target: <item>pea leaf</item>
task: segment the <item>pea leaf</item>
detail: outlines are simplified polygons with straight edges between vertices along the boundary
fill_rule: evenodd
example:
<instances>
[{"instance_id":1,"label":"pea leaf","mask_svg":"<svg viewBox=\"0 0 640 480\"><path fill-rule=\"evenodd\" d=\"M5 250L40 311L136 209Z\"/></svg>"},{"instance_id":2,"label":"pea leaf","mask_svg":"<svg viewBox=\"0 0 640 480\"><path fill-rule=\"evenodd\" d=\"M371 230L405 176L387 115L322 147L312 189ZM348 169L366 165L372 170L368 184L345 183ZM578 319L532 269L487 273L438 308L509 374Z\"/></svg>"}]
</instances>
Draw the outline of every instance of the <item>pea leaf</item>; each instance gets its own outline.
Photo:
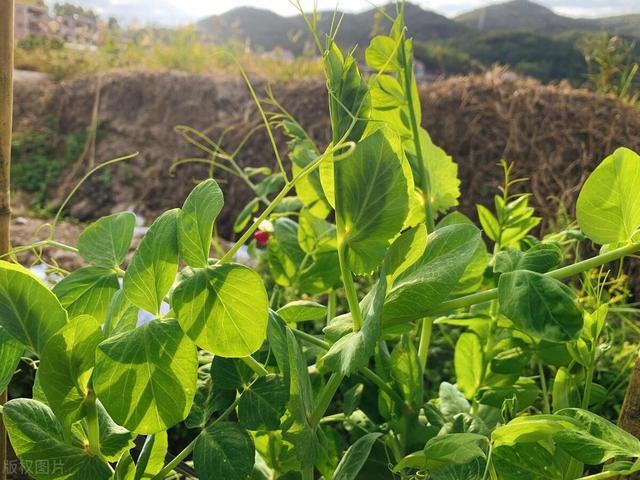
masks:
<instances>
[{"instance_id":1,"label":"pea leaf","mask_svg":"<svg viewBox=\"0 0 640 480\"><path fill-rule=\"evenodd\" d=\"M129 250L133 236L136 221L135 214L128 212L123 212L100 218L84 230L78 238L78 252L86 261L95 266L113 269L123 262Z\"/></svg>"},{"instance_id":2,"label":"pea leaf","mask_svg":"<svg viewBox=\"0 0 640 480\"><path fill-rule=\"evenodd\" d=\"M582 314L577 304L576 294L568 287L556 279L534 272L522 270L501 275L498 284L498 293L501 312L513 321L517 328L537 338L555 342L562 342L577 338L582 328L583 322Z\"/></svg>"},{"instance_id":3,"label":"pea leaf","mask_svg":"<svg viewBox=\"0 0 640 480\"><path fill-rule=\"evenodd\" d=\"M413 189L412 180L408 177L403 164L404 160L398 155L399 147L399 139L384 129L379 129L358 143L354 151L348 158L334 163L336 213L339 220L338 229L338 244L346 247L348 265L354 273L368 273L374 270L380 265L391 242L400 231L409 212L409 192ZM395 141L398 145L392 146Z\"/></svg>"},{"instance_id":4,"label":"pea leaf","mask_svg":"<svg viewBox=\"0 0 640 480\"><path fill-rule=\"evenodd\" d=\"M238 406L238 420L243 427L249 430L278 430L280 426L280 418L284 415L289 396L288 386L282 377L270 373L269 375L259 378L245 391L240 399Z\"/></svg>"},{"instance_id":5,"label":"pea leaf","mask_svg":"<svg viewBox=\"0 0 640 480\"><path fill-rule=\"evenodd\" d=\"M371 39L370 45L365 52L365 57L367 65L372 69L377 71L392 72L399 71L402 67L399 58L399 46L397 41L387 36L381 35L377 35Z\"/></svg>"},{"instance_id":6,"label":"pea leaf","mask_svg":"<svg viewBox=\"0 0 640 480\"><path fill-rule=\"evenodd\" d=\"M424 224L420 224L399 235L389 248L385 256L384 265L388 285L391 286L399 276L421 258L424 253L427 243L427 231Z\"/></svg>"},{"instance_id":7,"label":"pea leaf","mask_svg":"<svg viewBox=\"0 0 640 480\"><path fill-rule=\"evenodd\" d=\"M287 218L278 218L274 224L274 233L267 246L268 257L267 257L272 274L276 282L281 285L286 286L292 285L299 274L300 265L305 257L305 253L300 247L298 240L299 227L297 223Z\"/></svg>"},{"instance_id":8,"label":"pea leaf","mask_svg":"<svg viewBox=\"0 0 640 480\"><path fill-rule=\"evenodd\" d=\"M295 337L289 328L286 328L286 334L288 350L288 358L290 378L289 387L289 400L288 409L290 416L287 422L283 427L283 438L291 442L294 446L294 452L297 459L303 464L314 464L320 454L320 444L316 433L309 423L314 407L313 391L305 358Z\"/></svg>"},{"instance_id":9,"label":"pea leaf","mask_svg":"<svg viewBox=\"0 0 640 480\"><path fill-rule=\"evenodd\" d=\"M251 437L237 424L229 422L220 422L207 427L198 437L194 450L193 458L195 470L199 478L206 479L245 480L252 471L255 461L255 449Z\"/></svg>"},{"instance_id":10,"label":"pea leaf","mask_svg":"<svg viewBox=\"0 0 640 480\"><path fill-rule=\"evenodd\" d=\"M168 440L167 433L163 431L147 436L144 443L138 459L133 480L139 480L152 478L161 471L164 466L168 448Z\"/></svg>"},{"instance_id":11,"label":"pea leaf","mask_svg":"<svg viewBox=\"0 0 640 480\"><path fill-rule=\"evenodd\" d=\"M309 321L315 321L324 319L327 313L327 307L312 301L299 300L291 302L280 308L277 312L280 317L287 323L295 323Z\"/></svg>"},{"instance_id":12,"label":"pea leaf","mask_svg":"<svg viewBox=\"0 0 640 480\"><path fill-rule=\"evenodd\" d=\"M598 465L618 456L640 458L640 440L608 421L591 412L585 410L571 408L558 411L556 415L569 418L573 420L577 428L563 430L554 434L553 439L559 447L581 462L590 465Z\"/></svg>"},{"instance_id":13,"label":"pea leaf","mask_svg":"<svg viewBox=\"0 0 640 480\"><path fill-rule=\"evenodd\" d=\"M55 286L53 291L60 301L61 305L65 308L70 316L86 314L95 318L99 323L103 323L113 297L120 287L116 272L111 268L92 266L76 270L66 277Z\"/></svg>"},{"instance_id":14,"label":"pea leaf","mask_svg":"<svg viewBox=\"0 0 640 480\"><path fill-rule=\"evenodd\" d=\"M117 460L125 450L127 451L134 447L134 443L135 435L123 427L115 423L99 400L96 400L96 406L98 414L99 430L101 454L105 457L106 460L112 462Z\"/></svg>"},{"instance_id":15,"label":"pea leaf","mask_svg":"<svg viewBox=\"0 0 640 480\"><path fill-rule=\"evenodd\" d=\"M577 201L576 210L577 220L581 230L595 243L604 244L629 241L640 225L640 155L627 148L618 148L613 154L603 160L587 179L581 190Z\"/></svg>"},{"instance_id":16,"label":"pea leaf","mask_svg":"<svg viewBox=\"0 0 640 480\"><path fill-rule=\"evenodd\" d=\"M458 166L448 154L441 148L434 144L426 130L420 128L419 135L425 171L429 173L432 201L432 205L434 212L444 213L451 208L458 205L458 199L460 196L460 181L458 177ZM416 185L422 185L415 176ZM414 169L414 176L420 170ZM420 159L416 159L412 162L420 161ZM410 162L413 156L409 156Z\"/></svg>"},{"instance_id":17,"label":"pea leaf","mask_svg":"<svg viewBox=\"0 0 640 480\"><path fill-rule=\"evenodd\" d=\"M189 412L195 394L198 364L196 348L182 332L175 320L164 321L156 320L135 329L110 338L98 345L93 381L95 391L109 413L117 423L136 433L147 434L155 433L169 428L185 418Z\"/></svg>"},{"instance_id":18,"label":"pea leaf","mask_svg":"<svg viewBox=\"0 0 640 480\"><path fill-rule=\"evenodd\" d=\"M50 338L67 323L67 314L54 294L36 277L23 267L0 260L0 327L4 328L6 332L34 352L39 353Z\"/></svg>"},{"instance_id":19,"label":"pea leaf","mask_svg":"<svg viewBox=\"0 0 640 480\"><path fill-rule=\"evenodd\" d=\"M224 383L214 382L211 375L209 365L203 365L198 371L198 380L196 392L191 410L185 421L186 428L204 428L210 417L216 412L221 412L231 405L236 396L235 388L228 389ZM223 358L221 357L216 357L215 361Z\"/></svg>"},{"instance_id":20,"label":"pea leaf","mask_svg":"<svg viewBox=\"0 0 640 480\"><path fill-rule=\"evenodd\" d=\"M243 361L231 358L225 358L220 356L216 356L211 363L210 371L210 375L217 388L225 390L242 390L250 381L254 373Z\"/></svg>"},{"instance_id":21,"label":"pea leaf","mask_svg":"<svg viewBox=\"0 0 640 480\"><path fill-rule=\"evenodd\" d=\"M498 475L498 478L506 480L519 480L523 479L532 480L559 480L565 478L563 472L565 467L559 459L545 447L537 443L529 442L510 446L501 446L493 450L492 459Z\"/></svg>"},{"instance_id":22,"label":"pea leaf","mask_svg":"<svg viewBox=\"0 0 640 480\"><path fill-rule=\"evenodd\" d=\"M178 214L177 223L178 246L180 255L190 267L206 267L211 246L214 223L224 204L223 194L215 180L209 179L197 185L188 196Z\"/></svg>"},{"instance_id":23,"label":"pea leaf","mask_svg":"<svg viewBox=\"0 0 640 480\"><path fill-rule=\"evenodd\" d=\"M390 363L390 371L391 377L396 383L406 401L415 408L419 409L423 401L423 374L416 348L407 335L403 335L400 342L399 341L391 352Z\"/></svg>"},{"instance_id":24,"label":"pea leaf","mask_svg":"<svg viewBox=\"0 0 640 480\"><path fill-rule=\"evenodd\" d=\"M97 480L105 480L111 478L111 471L108 465L97 457L92 455L80 446L66 444L64 438L63 427L49 407L35 400L29 399L14 399L3 406L3 417L13 449L30 476L36 480L55 480L61 478L89 478ZM48 468L41 468L44 464Z\"/></svg>"},{"instance_id":25,"label":"pea leaf","mask_svg":"<svg viewBox=\"0 0 640 480\"><path fill-rule=\"evenodd\" d=\"M450 465L455 464L459 465L468 463L479 457L484 458L485 454L480 444L487 444L487 438L483 435L472 433L453 433L434 437L427 442L424 449L428 469L433 471L438 470Z\"/></svg>"},{"instance_id":26,"label":"pea leaf","mask_svg":"<svg viewBox=\"0 0 640 480\"><path fill-rule=\"evenodd\" d=\"M384 309L385 324L391 325L421 318L428 316L430 312L446 299L455 288L473 258L481 240L480 231L474 226L467 224L455 224L438 229L428 236L426 250L419 260L404 271L396 280L388 293Z\"/></svg>"},{"instance_id":27,"label":"pea leaf","mask_svg":"<svg viewBox=\"0 0 640 480\"><path fill-rule=\"evenodd\" d=\"M465 332L460 335L456 344L454 358L454 364L456 376L456 385L464 394L466 398L472 399L480 385L483 374L483 352L480 339L475 333Z\"/></svg>"},{"instance_id":28,"label":"pea leaf","mask_svg":"<svg viewBox=\"0 0 640 480\"><path fill-rule=\"evenodd\" d=\"M0 391L4 391L10 382L16 370L24 350L24 346L9 334L6 329L0 326Z\"/></svg>"},{"instance_id":29,"label":"pea leaf","mask_svg":"<svg viewBox=\"0 0 640 480\"><path fill-rule=\"evenodd\" d=\"M40 385L46 396L49 405L56 414L68 427L82 417L82 404L85 399L94 365L96 347L104 338L97 321L89 315L80 315L70 320L68 324L53 336L47 343L42 351L39 372L46 380Z\"/></svg>"},{"instance_id":30,"label":"pea leaf","mask_svg":"<svg viewBox=\"0 0 640 480\"><path fill-rule=\"evenodd\" d=\"M247 267L237 264L225 264L197 270L176 288L172 296L173 305L182 329L198 346L216 355L227 357L244 357L252 354L260 347L265 339L268 317L268 299L264 285L259 275Z\"/></svg>"},{"instance_id":31,"label":"pea leaf","mask_svg":"<svg viewBox=\"0 0 640 480\"><path fill-rule=\"evenodd\" d=\"M333 475L332 480L355 480L367 459L375 442L381 435L380 433L368 433L357 440L345 453L337 467Z\"/></svg>"},{"instance_id":32,"label":"pea leaf","mask_svg":"<svg viewBox=\"0 0 640 480\"><path fill-rule=\"evenodd\" d=\"M159 317L161 304L174 282L178 268L177 227L178 209L173 209L166 212L156 219L141 242L124 277L124 291L130 301L135 305Z\"/></svg>"}]
</instances>

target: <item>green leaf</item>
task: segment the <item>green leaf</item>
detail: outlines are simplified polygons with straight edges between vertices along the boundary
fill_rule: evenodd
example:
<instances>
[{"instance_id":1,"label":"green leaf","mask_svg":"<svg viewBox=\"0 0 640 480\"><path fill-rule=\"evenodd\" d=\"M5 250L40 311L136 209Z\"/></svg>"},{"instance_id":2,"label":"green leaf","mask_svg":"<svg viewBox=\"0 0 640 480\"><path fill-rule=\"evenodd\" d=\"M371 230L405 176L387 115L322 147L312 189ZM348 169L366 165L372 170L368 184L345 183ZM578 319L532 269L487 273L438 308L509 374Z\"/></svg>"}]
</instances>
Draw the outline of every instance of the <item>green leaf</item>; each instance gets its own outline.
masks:
<instances>
[{"instance_id":1,"label":"green leaf","mask_svg":"<svg viewBox=\"0 0 640 480\"><path fill-rule=\"evenodd\" d=\"M332 480L356 480L359 473L370 454L372 448L377 439L382 435L379 433L368 433L357 440L345 453L337 467L333 475Z\"/></svg>"},{"instance_id":2,"label":"green leaf","mask_svg":"<svg viewBox=\"0 0 640 480\"><path fill-rule=\"evenodd\" d=\"M269 241L267 248L269 266L275 281L279 284L284 286L288 286L292 285L299 274L300 265L305 257L305 254L298 243L299 227L297 223L287 218L278 218L274 224L274 231L272 236Z\"/></svg>"},{"instance_id":3,"label":"green leaf","mask_svg":"<svg viewBox=\"0 0 640 480\"><path fill-rule=\"evenodd\" d=\"M485 454L479 444L487 444L487 439L485 436L473 433L453 433L438 436L431 439L426 443L424 450L427 463L427 468L432 471L441 469L452 464L465 464L470 462L479 457L485 458Z\"/></svg>"},{"instance_id":4,"label":"green leaf","mask_svg":"<svg viewBox=\"0 0 640 480\"><path fill-rule=\"evenodd\" d=\"M204 365L198 369L198 380L196 392L191 410L185 421L186 428L204 428L210 417L216 412L221 412L231 405L236 396L235 388L220 388L226 386L225 384L219 385L213 381L210 370L210 365ZM215 360L228 360L217 356Z\"/></svg>"},{"instance_id":5,"label":"green leaf","mask_svg":"<svg viewBox=\"0 0 640 480\"><path fill-rule=\"evenodd\" d=\"M438 229L429 235L427 241L427 247L422 257L397 278L388 294L384 309L385 322L401 323L425 317L442 302L447 299L458 283L472 260L481 240L480 232L476 227L466 224L455 224Z\"/></svg>"},{"instance_id":6,"label":"green leaf","mask_svg":"<svg viewBox=\"0 0 640 480\"><path fill-rule=\"evenodd\" d=\"M533 416L528 416L518 417L512 420L507 424L499 427L493 431L491 438L495 447L520 443L549 442L556 433L568 428L569 429L574 428L574 424L570 419L557 415L537 415Z\"/></svg>"},{"instance_id":7,"label":"green leaf","mask_svg":"<svg viewBox=\"0 0 640 480\"><path fill-rule=\"evenodd\" d=\"M268 317L268 299L264 285L260 276L252 270L242 265L229 263L197 270L177 287L173 293L172 304L182 328L191 339L200 347L216 355L227 357L242 357L250 355L260 348L265 339Z\"/></svg>"},{"instance_id":8,"label":"green leaf","mask_svg":"<svg viewBox=\"0 0 640 480\"><path fill-rule=\"evenodd\" d=\"M136 466L134 480L150 479L160 472L164 466L168 448L168 439L167 432L162 431L146 437Z\"/></svg>"},{"instance_id":9,"label":"green leaf","mask_svg":"<svg viewBox=\"0 0 640 480\"><path fill-rule=\"evenodd\" d=\"M423 373L417 351L413 343L407 335L403 335L400 342L399 341L391 352L390 363L390 371L391 377L396 383L406 401L414 408L419 409L423 401Z\"/></svg>"},{"instance_id":10,"label":"green leaf","mask_svg":"<svg viewBox=\"0 0 640 480\"><path fill-rule=\"evenodd\" d=\"M210 375L217 388L227 390L241 390L249 384L253 375L253 371L241 360L216 356L211 363Z\"/></svg>"},{"instance_id":11,"label":"green leaf","mask_svg":"<svg viewBox=\"0 0 640 480\"><path fill-rule=\"evenodd\" d=\"M129 300L135 305L159 317L161 304L174 282L178 268L177 225L178 208L166 212L156 219L141 242L124 277L124 290Z\"/></svg>"},{"instance_id":12,"label":"green leaf","mask_svg":"<svg viewBox=\"0 0 640 480\"><path fill-rule=\"evenodd\" d=\"M335 251L337 246L336 239L336 230L335 226L324 220L315 216L307 209L303 209L300 213L299 218L299 227L297 233L299 246L307 254Z\"/></svg>"},{"instance_id":13,"label":"green leaf","mask_svg":"<svg viewBox=\"0 0 640 480\"><path fill-rule=\"evenodd\" d=\"M129 450L135 446L134 440L136 436L123 427L115 423L99 400L97 400L96 405L98 416L101 454L105 457L106 460L111 462L115 461L120 457L122 453Z\"/></svg>"},{"instance_id":14,"label":"green leaf","mask_svg":"<svg viewBox=\"0 0 640 480\"><path fill-rule=\"evenodd\" d=\"M327 76L327 82L330 93L329 98L329 107L332 130L332 139L334 144L346 137L348 141L359 141L367 125L367 117L369 116L370 102L367 85L359 72L358 65L351 54L345 59L336 43L332 42L324 56L324 63ZM331 195L325 190L331 204Z\"/></svg>"},{"instance_id":15,"label":"green leaf","mask_svg":"<svg viewBox=\"0 0 640 480\"><path fill-rule=\"evenodd\" d=\"M312 386L305 358L295 337L289 328L286 329L289 369L290 374L288 411L290 415L288 421L283 427L283 438L292 443L295 455L300 462L305 465L314 464L320 454L320 446L316 432L309 423L314 407L314 402Z\"/></svg>"},{"instance_id":16,"label":"green leaf","mask_svg":"<svg viewBox=\"0 0 640 480\"><path fill-rule=\"evenodd\" d=\"M467 332L461 334L457 341L455 349L454 362L456 377L456 386L464 393L466 398L472 399L480 386L483 375L483 351L480 339L475 333Z\"/></svg>"},{"instance_id":17,"label":"green leaf","mask_svg":"<svg viewBox=\"0 0 640 480\"><path fill-rule=\"evenodd\" d=\"M238 215L234 223L233 228L234 233L238 233L245 229L245 228L251 219L253 215L257 212L260 205L260 198L254 198L248 203Z\"/></svg>"},{"instance_id":18,"label":"green leaf","mask_svg":"<svg viewBox=\"0 0 640 480\"><path fill-rule=\"evenodd\" d=\"M78 252L86 261L95 266L112 269L120 265L124 260L129 250L134 232L136 220L135 214L128 212L122 212L100 218L85 229L78 238Z\"/></svg>"},{"instance_id":19,"label":"green leaf","mask_svg":"<svg viewBox=\"0 0 640 480\"><path fill-rule=\"evenodd\" d=\"M553 439L559 447L581 462L590 465L598 465L618 456L640 458L640 440L608 421L589 411L578 409L565 409L555 414L560 417L567 417L573 420L577 428L572 430L568 429L557 432L553 435Z\"/></svg>"},{"instance_id":20,"label":"green leaf","mask_svg":"<svg viewBox=\"0 0 640 480\"><path fill-rule=\"evenodd\" d=\"M554 412L567 408L579 406L581 402L580 399L580 392L577 380L568 370L566 367L560 367L557 372L553 382L552 393L552 407Z\"/></svg>"},{"instance_id":21,"label":"green leaf","mask_svg":"<svg viewBox=\"0 0 640 480\"><path fill-rule=\"evenodd\" d=\"M387 36L381 35L377 35L371 39L370 45L365 52L365 57L367 65L373 70L385 72L396 72L402 69L399 57L399 45L397 41Z\"/></svg>"},{"instance_id":22,"label":"green leaf","mask_svg":"<svg viewBox=\"0 0 640 480\"><path fill-rule=\"evenodd\" d=\"M498 239L500 230L500 226L497 219L495 217L487 208L482 205L477 205L478 217L483 230L487 237L494 242Z\"/></svg>"},{"instance_id":23,"label":"green leaf","mask_svg":"<svg viewBox=\"0 0 640 480\"><path fill-rule=\"evenodd\" d=\"M295 187L296 193L308 211L313 215L319 218L325 218L331 211L331 206L325 196L322 185L318 168L298 180ZM289 143L291 149L290 158L292 162L292 173L294 177L298 176L302 170L315 160L320 154L314 144L304 136L304 131L301 136Z\"/></svg>"},{"instance_id":24,"label":"green leaf","mask_svg":"<svg viewBox=\"0 0 640 480\"><path fill-rule=\"evenodd\" d=\"M54 294L36 277L23 267L0 260L0 327L4 328L6 332L34 352L39 353L50 338L67 323L67 314Z\"/></svg>"},{"instance_id":25,"label":"green leaf","mask_svg":"<svg viewBox=\"0 0 640 480\"><path fill-rule=\"evenodd\" d=\"M256 379L249 389L245 390L240 399L238 406L238 420L243 427L249 430L278 430L280 426L280 419L284 414L289 398L289 393L288 386L282 377L272 374Z\"/></svg>"},{"instance_id":26,"label":"green leaf","mask_svg":"<svg viewBox=\"0 0 640 480\"><path fill-rule=\"evenodd\" d=\"M30 476L36 480L57 480L61 478L104 480L111 478L111 471L108 465L95 456L90 454L80 445L70 445L65 443L62 425L56 418L49 407L35 400L29 399L18 399L9 401L3 408L3 417L13 449Z\"/></svg>"},{"instance_id":27,"label":"green leaf","mask_svg":"<svg viewBox=\"0 0 640 480\"><path fill-rule=\"evenodd\" d=\"M557 457L541 444L529 442L510 446L503 446L493 449L492 460L496 470L499 480L562 480L566 478L563 474L564 466L558 461Z\"/></svg>"},{"instance_id":28,"label":"green leaf","mask_svg":"<svg viewBox=\"0 0 640 480\"><path fill-rule=\"evenodd\" d=\"M128 450L121 455L116 465L112 480L134 480L135 476L135 468L136 466Z\"/></svg>"},{"instance_id":29,"label":"green leaf","mask_svg":"<svg viewBox=\"0 0 640 480\"><path fill-rule=\"evenodd\" d=\"M107 311L104 326L104 331L106 336L111 336L131 330L135 328L137 324L139 309L129 301L123 289L119 289L114 295Z\"/></svg>"},{"instance_id":30,"label":"green leaf","mask_svg":"<svg viewBox=\"0 0 640 480\"><path fill-rule=\"evenodd\" d=\"M390 288L399 276L422 257L426 248L427 242L427 232L425 224L420 224L404 232L396 238L387 251L384 262L384 269L386 273L387 284Z\"/></svg>"},{"instance_id":31,"label":"green leaf","mask_svg":"<svg viewBox=\"0 0 640 480\"><path fill-rule=\"evenodd\" d=\"M24 350L24 346L10 335L4 328L0 326L0 391L4 391L10 382L16 370Z\"/></svg>"},{"instance_id":32,"label":"green leaf","mask_svg":"<svg viewBox=\"0 0 640 480\"><path fill-rule=\"evenodd\" d=\"M471 406L462 393L453 385L447 382L441 382L439 389L439 408L442 414L448 420L452 420L457 415L461 413L469 413Z\"/></svg>"},{"instance_id":33,"label":"green leaf","mask_svg":"<svg viewBox=\"0 0 640 480\"><path fill-rule=\"evenodd\" d=\"M197 185L188 196L177 216L177 228L178 246L180 255L188 265L194 268L199 267L206 267L211 246L214 223L224 204L223 193L214 179L208 179Z\"/></svg>"},{"instance_id":34,"label":"green leaf","mask_svg":"<svg viewBox=\"0 0 640 480\"><path fill-rule=\"evenodd\" d=\"M277 312L280 317L287 323L294 323L310 321L316 321L324 319L327 313L327 307L312 301L299 300L291 302L280 308Z\"/></svg>"},{"instance_id":35,"label":"green leaf","mask_svg":"<svg viewBox=\"0 0 640 480\"><path fill-rule=\"evenodd\" d=\"M175 320L164 321L154 320L136 329L110 338L98 345L93 381L95 391L109 413L117 423L136 433L149 434L168 429L186 417L191 407L196 387L198 362L196 349L192 342L184 335Z\"/></svg>"},{"instance_id":36,"label":"green leaf","mask_svg":"<svg viewBox=\"0 0 640 480\"><path fill-rule=\"evenodd\" d=\"M56 414L68 427L83 416L82 405L86 397L94 365L96 347L104 338L97 321L89 315L81 315L70 320L68 324L53 336L47 343L42 352L39 367L39 373L45 380L41 386L46 396L49 405Z\"/></svg>"},{"instance_id":37,"label":"green leaf","mask_svg":"<svg viewBox=\"0 0 640 480\"><path fill-rule=\"evenodd\" d=\"M343 375L349 375L360 368L367 366L382 332L382 315L386 289L386 282L383 268L380 278L373 289L365 297L360 304L363 320L361 329L357 332L349 332L333 344L325 356L324 361L327 366Z\"/></svg>"},{"instance_id":38,"label":"green leaf","mask_svg":"<svg viewBox=\"0 0 640 480\"><path fill-rule=\"evenodd\" d=\"M215 480L219 479L232 480L246 480L253 468L255 461L255 449L251 438L246 431L233 422L220 422L207 427L198 437L194 450L193 458L195 470L199 478L206 480Z\"/></svg>"},{"instance_id":39,"label":"green leaf","mask_svg":"<svg viewBox=\"0 0 640 480\"><path fill-rule=\"evenodd\" d=\"M400 231L409 212L410 191L414 188L404 160L398 154L400 147L399 138L389 130L379 129L358 143L352 154L345 159L334 163L336 213L338 220L338 244L346 247L348 265L354 273L370 273L380 265L391 242Z\"/></svg>"},{"instance_id":40,"label":"green leaf","mask_svg":"<svg viewBox=\"0 0 640 480\"><path fill-rule=\"evenodd\" d=\"M458 199L460 196L460 181L458 177L458 166L448 154L441 148L434 144L426 130L420 129L419 135L425 168L429 175L432 200L432 207L435 212L444 213L451 208L458 205ZM421 185L418 181L416 177L416 184Z\"/></svg>"},{"instance_id":41,"label":"green leaf","mask_svg":"<svg viewBox=\"0 0 640 480\"><path fill-rule=\"evenodd\" d=\"M66 309L70 317L84 314L92 316L101 324L103 323L113 297L120 287L117 274L112 268L92 266L76 270L66 277L55 286L53 291L60 301L61 305Z\"/></svg>"},{"instance_id":42,"label":"green leaf","mask_svg":"<svg viewBox=\"0 0 640 480\"><path fill-rule=\"evenodd\" d=\"M555 342L563 342L577 338L583 326L583 319L582 314L577 304L577 298L574 291L556 279L534 272L522 270L504 274L499 277L498 291L501 313L511 319L517 328L537 338Z\"/></svg>"},{"instance_id":43,"label":"green leaf","mask_svg":"<svg viewBox=\"0 0 640 480\"><path fill-rule=\"evenodd\" d=\"M640 156L633 151L626 148L618 148L613 154L603 160L587 179L581 190L577 201L576 210L577 220L581 230L595 243L604 244L629 241L640 225L640 176L638 172L640 168Z\"/></svg>"}]
</instances>

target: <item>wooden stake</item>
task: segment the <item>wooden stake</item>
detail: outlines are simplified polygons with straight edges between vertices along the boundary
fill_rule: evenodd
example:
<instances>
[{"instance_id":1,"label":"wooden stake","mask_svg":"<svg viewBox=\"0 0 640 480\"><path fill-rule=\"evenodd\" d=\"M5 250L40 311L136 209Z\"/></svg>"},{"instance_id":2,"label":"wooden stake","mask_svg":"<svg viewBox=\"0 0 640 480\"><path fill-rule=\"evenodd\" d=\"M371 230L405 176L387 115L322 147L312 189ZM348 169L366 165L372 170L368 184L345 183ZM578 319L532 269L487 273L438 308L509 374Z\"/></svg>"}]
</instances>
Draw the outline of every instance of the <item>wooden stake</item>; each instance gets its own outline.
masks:
<instances>
[{"instance_id":1,"label":"wooden stake","mask_svg":"<svg viewBox=\"0 0 640 480\"><path fill-rule=\"evenodd\" d=\"M14 0L0 0L0 255L10 251L10 167L13 99L14 21L15 11ZM0 417L0 480L6 480L7 474L7 440L6 431ZM0 396L0 404L4 404L7 400L7 394L5 390Z\"/></svg>"},{"instance_id":2,"label":"wooden stake","mask_svg":"<svg viewBox=\"0 0 640 480\"><path fill-rule=\"evenodd\" d=\"M640 357L638 357L631 375L618 421L618 426L636 437L640 438Z\"/></svg>"}]
</instances>

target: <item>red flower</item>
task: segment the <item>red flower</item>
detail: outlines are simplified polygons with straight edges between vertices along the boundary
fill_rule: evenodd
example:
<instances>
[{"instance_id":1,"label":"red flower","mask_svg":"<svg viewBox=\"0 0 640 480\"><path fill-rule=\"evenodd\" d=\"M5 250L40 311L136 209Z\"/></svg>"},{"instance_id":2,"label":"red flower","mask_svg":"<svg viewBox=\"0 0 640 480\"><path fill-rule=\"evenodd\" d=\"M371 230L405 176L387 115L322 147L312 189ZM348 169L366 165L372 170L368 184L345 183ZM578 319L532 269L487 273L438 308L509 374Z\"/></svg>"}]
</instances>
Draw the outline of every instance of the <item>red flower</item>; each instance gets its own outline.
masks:
<instances>
[{"instance_id":1,"label":"red flower","mask_svg":"<svg viewBox=\"0 0 640 480\"><path fill-rule=\"evenodd\" d=\"M258 246L263 247L267 245L269 238L269 233L265 231L257 230L254 235Z\"/></svg>"}]
</instances>

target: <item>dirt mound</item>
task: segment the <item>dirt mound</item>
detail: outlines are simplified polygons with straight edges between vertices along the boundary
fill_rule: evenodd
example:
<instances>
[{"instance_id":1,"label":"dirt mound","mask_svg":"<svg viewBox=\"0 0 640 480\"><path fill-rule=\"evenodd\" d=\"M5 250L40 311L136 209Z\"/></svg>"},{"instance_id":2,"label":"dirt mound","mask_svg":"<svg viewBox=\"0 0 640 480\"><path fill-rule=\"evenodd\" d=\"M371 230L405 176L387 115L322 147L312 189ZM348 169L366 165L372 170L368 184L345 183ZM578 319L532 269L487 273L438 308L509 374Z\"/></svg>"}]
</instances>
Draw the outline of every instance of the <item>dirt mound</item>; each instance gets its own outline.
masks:
<instances>
[{"instance_id":1,"label":"dirt mound","mask_svg":"<svg viewBox=\"0 0 640 480\"><path fill-rule=\"evenodd\" d=\"M174 72L159 73L129 71L53 84L45 82L18 82L16 86L15 128L17 132L47 130L58 138L88 128L92 122L94 106L99 101L95 155L86 155L82 163L61 173L67 185L87 171L93 164L136 151L140 152L138 157L124 164L108 167L108 173L94 175L78 193L69 212L82 221L131 206L149 219L164 209L180 205L196 179L206 176L208 167L203 165L180 166L173 178L168 174L170 165L180 158L204 155L179 137L173 130L175 125L190 125L217 139L230 125L237 128L225 134L224 147L233 150L247 132L261 122L244 84L238 79L197 76ZM435 142L451 153L459 164L463 187L462 211L474 215L474 203L491 203L502 173L496 164L501 158L517 163L516 174L530 177L535 206L548 218L552 218L560 202L572 207L580 184L599 161L620 145L640 150L640 110L625 106L615 99L564 86L546 86L497 70L485 75L453 78L434 83L422 89L423 119ZM324 82L319 80L273 86L274 95L309 131L318 142L325 143L329 136ZM228 236L234 218L251 196L241 181L222 175L227 205L221 218L221 233ZM250 138L237 158L241 165L274 165L274 156L264 133L260 130ZM257 80L255 89L263 93L265 84ZM278 143L285 149L284 139Z\"/></svg>"}]
</instances>

